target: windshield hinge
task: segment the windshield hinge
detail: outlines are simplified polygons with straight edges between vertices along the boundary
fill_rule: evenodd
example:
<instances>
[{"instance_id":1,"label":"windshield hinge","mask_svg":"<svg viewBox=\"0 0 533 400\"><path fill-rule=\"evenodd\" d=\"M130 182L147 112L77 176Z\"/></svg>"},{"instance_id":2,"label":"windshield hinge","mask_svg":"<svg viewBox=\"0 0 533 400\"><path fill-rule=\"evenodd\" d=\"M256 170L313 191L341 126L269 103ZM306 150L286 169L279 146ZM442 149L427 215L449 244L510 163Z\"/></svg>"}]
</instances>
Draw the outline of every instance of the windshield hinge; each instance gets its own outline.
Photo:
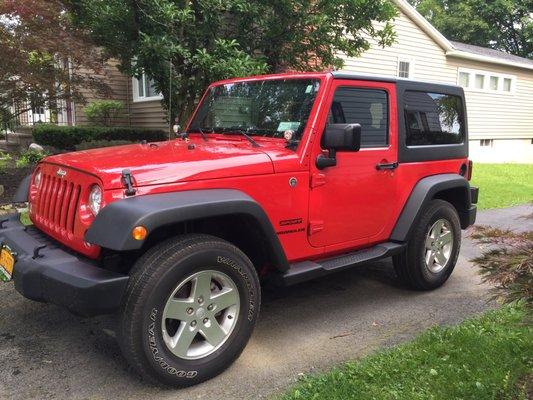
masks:
<instances>
[{"instance_id":1,"label":"windshield hinge","mask_svg":"<svg viewBox=\"0 0 533 400\"><path fill-rule=\"evenodd\" d=\"M132 196L136 194L136 189L134 189L133 184L133 177L131 171L127 169L126 169L122 171L122 181L124 185L126 188L125 192L126 196Z\"/></svg>"},{"instance_id":2,"label":"windshield hinge","mask_svg":"<svg viewBox=\"0 0 533 400\"><path fill-rule=\"evenodd\" d=\"M326 183L326 176L323 174L319 173L315 173L311 175L310 186L312 188L314 188L325 185Z\"/></svg>"}]
</instances>

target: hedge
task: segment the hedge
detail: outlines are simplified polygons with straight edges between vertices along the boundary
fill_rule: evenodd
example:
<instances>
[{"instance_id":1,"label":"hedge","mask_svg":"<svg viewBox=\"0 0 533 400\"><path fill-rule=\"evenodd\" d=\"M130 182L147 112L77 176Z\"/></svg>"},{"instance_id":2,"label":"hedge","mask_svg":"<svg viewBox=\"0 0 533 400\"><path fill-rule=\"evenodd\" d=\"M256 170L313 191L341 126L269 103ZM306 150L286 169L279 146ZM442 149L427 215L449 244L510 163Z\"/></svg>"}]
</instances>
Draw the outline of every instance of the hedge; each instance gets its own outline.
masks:
<instances>
[{"instance_id":1,"label":"hedge","mask_svg":"<svg viewBox=\"0 0 533 400\"><path fill-rule=\"evenodd\" d=\"M76 151L88 150L93 149L101 148L119 146L133 143L131 141L119 140L96 140L98 141L83 142L75 146Z\"/></svg>"},{"instance_id":2,"label":"hedge","mask_svg":"<svg viewBox=\"0 0 533 400\"><path fill-rule=\"evenodd\" d=\"M42 124L33 127L33 136L36 143L45 146L51 146L58 149L65 150L74 150L76 146L83 142L102 141L111 141L118 140L134 142L145 140L150 142L155 141L163 141L169 136L165 131L123 127L101 127L79 126L59 126L48 124Z\"/></svg>"}]
</instances>

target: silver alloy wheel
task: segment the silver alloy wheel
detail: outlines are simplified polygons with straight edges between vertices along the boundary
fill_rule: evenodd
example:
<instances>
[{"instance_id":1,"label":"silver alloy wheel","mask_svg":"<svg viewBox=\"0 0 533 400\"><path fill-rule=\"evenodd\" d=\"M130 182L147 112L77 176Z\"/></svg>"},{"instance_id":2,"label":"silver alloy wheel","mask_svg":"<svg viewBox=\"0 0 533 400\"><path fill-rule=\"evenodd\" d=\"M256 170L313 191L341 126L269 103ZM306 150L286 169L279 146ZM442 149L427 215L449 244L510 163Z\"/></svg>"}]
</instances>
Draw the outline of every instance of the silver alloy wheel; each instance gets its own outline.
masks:
<instances>
[{"instance_id":1,"label":"silver alloy wheel","mask_svg":"<svg viewBox=\"0 0 533 400\"><path fill-rule=\"evenodd\" d=\"M163 312L162 325L163 339L169 350L179 358L191 360L199 359L210 355L222 346L230 336L237 323L240 306L240 298L237 286L229 276L219 271L207 270L195 273L183 280L175 289L167 301Z\"/></svg>"},{"instance_id":2,"label":"silver alloy wheel","mask_svg":"<svg viewBox=\"0 0 533 400\"><path fill-rule=\"evenodd\" d=\"M435 273L441 272L446 266L450 259L453 247L453 231L449 222L445 219L438 219L431 227L426 235L425 250L425 263L430 272Z\"/></svg>"}]
</instances>

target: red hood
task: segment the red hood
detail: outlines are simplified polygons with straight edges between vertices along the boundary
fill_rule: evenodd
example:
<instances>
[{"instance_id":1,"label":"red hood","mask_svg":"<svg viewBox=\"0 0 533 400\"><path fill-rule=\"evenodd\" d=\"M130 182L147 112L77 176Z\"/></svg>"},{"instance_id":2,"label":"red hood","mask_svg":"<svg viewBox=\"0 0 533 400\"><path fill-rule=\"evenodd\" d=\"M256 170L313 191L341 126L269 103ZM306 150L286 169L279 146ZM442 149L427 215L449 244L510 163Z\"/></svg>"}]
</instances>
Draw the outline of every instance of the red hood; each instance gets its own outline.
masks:
<instances>
[{"instance_id":1,"label":"red hood","mask_svg":"<svg viewBox=\"0 0 533 400\"><path fill-rule=\"evenodd\" d=\"M211 139L207 142L195 140L188 143L181 140L148 144L137 144L91 150L57 155L46 158L43 162L66 166L84 171L97 176L101 179L105 189L114 189L122 187L121 174L124 169L129 169L133 175L136 186L156 185L176 182L273 173L274 169L270 157L259 148L251 146L247 141Z\"/></svg>"}]
</instances>

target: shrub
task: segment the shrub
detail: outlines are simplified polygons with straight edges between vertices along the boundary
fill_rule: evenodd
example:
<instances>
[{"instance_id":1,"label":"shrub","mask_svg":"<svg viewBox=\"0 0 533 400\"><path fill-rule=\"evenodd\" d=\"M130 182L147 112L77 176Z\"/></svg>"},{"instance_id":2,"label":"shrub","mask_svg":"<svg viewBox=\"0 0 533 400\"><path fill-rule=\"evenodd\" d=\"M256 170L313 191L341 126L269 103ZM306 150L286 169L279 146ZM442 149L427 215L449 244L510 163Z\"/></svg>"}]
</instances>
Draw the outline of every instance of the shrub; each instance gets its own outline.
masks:
<instances>
[{"instance_id":1,"label":"shrub","mask_svg":"<svg viewBox=\"0 0 533 400\"><path fill-rule=\"evenodd\" d=\"M88 119L93 123L97 125L104 126L110 126L111 122L121 113L124 107L122 101L112 100L98 100L90 103L83 109Z\"/></svg>"},{"instance_id":2,"label":"shrub","mask_svg":"<svg viewBox=\"0 0 533 400\"><path fill-rule=\"evenodd\" d=\"M9 164L9 163L12 159L12 157L7 153L0 152L0 172L4 170Z\"/></svg>"},{"instance_id":3,"label":"shrub","mask_svg":"<svg viewBox=\"0 0 533 400\"><path fill-rule=\"evenodd\" d=\"M45 153L34 150L28 150L23 152L22 152L20 156L17 160L16 163L16 167L19 168L24 168L26 167L35 165L45 157L48 155Z\"/></svg>"},{"instance_id":4,"label":"shrub","mask_svg":"<svg viewBox=\"0 0 533 400\"><path fill-rule=\"evenodd\" d=\"M129 144L133 143L131 141L119 140L100 140L96 141L86 142L79 143L81 144L74 146L77 151L93 149L100 148L116 146Z\"/></svg>"},{"instance_id":5,"label":"shrub","mask_svg":"<svg viewBox=\"0 0 533 400\"><path fill-rule=\"evenodd\" d=\"M168 137L167 133L161 130L155 130L121 127L115 127L63 126L59 126L47 124L34 126L33 135L36 143L45 146L52 146L58 149L65 150L74 150L76 146L84 142L88 142L106 140L119 140L133 142L145 140L150 141L160 141L164 140Z\"/></svg>"},{"instance_id":6,"label":"shrub","mask_svg":"<svg viewBox=\"0 0 533 400\"><path fill-rule=\"evenodd\" d=\"M519 233L483 226L477 226L471 236L480 243L489 245L488 249L479 256L471 261L479 267L484 280L496 286L497 296L508 302L519 300L524 301L529 310L533 310L533 231Z\"/></svg>"}]
</instances>

